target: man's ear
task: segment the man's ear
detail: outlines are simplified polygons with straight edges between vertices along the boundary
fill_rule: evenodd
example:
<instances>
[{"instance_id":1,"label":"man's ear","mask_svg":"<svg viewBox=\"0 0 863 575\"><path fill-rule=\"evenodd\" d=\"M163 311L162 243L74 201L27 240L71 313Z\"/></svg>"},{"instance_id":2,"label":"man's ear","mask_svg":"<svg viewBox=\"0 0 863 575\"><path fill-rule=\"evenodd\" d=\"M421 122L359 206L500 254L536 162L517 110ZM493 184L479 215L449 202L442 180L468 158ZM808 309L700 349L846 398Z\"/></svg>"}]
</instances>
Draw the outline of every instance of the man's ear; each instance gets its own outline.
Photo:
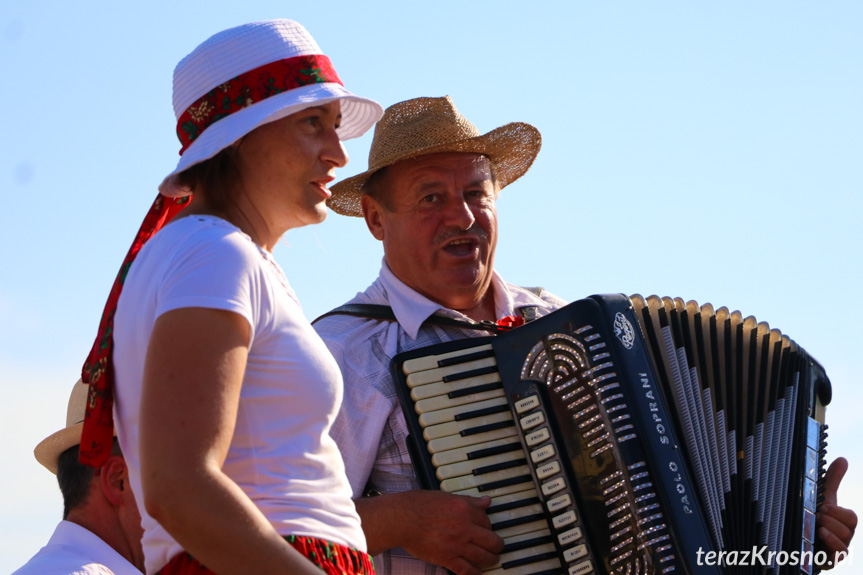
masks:
<instances>
[{"instance_id":1,"label":"man's ear","mask_svg":"<svg viewBox=\"0 0 863 575\"><path fill-rule=\"evenodd\" d=\"M372 235L379 241L383 241L384 237L384 229L382 221L382 206L373 198L367 194L364 194L361 199L361 204L364 218L368 228Z\"/></svg>"},{"instance_id":2,"label":"man's ear","mask_svg":"<svg viewBox=\"0 0 863 575\"><path fill-rule=\"evenodd\" d=\"M128 479L128 471L123 457L119 455L112 455L102 467L98 476L101 484L101 488L104 495L112 505L118 506L125 502L128 496L127 492L131 489Z\"/></svg>"}]
</instances>

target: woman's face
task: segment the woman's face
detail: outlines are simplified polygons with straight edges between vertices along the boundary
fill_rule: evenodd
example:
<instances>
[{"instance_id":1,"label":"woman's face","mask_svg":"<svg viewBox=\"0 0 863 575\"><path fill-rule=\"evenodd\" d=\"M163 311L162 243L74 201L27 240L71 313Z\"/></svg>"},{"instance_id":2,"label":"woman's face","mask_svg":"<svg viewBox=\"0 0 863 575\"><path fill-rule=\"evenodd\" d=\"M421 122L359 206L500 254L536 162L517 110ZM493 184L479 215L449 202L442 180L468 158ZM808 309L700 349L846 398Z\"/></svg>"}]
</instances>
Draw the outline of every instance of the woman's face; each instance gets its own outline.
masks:
<instances>
[{"instance_id":1,"label":"woman's face","mask_svg":"<svg viewBox=\"0 0 863 575\"><path fill-rule=\"evenodd\" d=\"M245 193L266 221L271 230L279 234L291 228L322 222L326 216L325 200L332 195L326 186L335 178L335 168L344 166L349 158L336 132L341 120L340 103L336 101L312 107L256 128L241 140L237 149L237 157Z\"/></svg>"}]
</instances>

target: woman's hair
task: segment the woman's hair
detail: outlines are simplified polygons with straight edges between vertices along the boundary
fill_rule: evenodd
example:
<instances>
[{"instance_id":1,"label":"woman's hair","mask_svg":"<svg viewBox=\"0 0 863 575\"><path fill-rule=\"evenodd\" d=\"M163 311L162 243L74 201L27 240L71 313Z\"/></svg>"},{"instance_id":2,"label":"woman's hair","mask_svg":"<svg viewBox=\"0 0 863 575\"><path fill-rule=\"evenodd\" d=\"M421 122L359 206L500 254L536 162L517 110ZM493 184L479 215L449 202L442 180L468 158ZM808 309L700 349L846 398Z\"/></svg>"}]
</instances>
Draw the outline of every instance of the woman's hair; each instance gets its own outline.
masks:
<instances>
[{"instance_id":1,"label":"woman's hair","mask_svg":"<svg viewBox=\"0 0 863 575\"><path fill-rule=\"evenodd\" d=\"M222 150L213 157L190 167L177 175L179 185L186 188L191 192L204 198L207 204L213 209L219 212L224 212L231 206L233 199L239 191L241 176L237 161L237 145L232 145Z\"/></svg>"}]
</instances>

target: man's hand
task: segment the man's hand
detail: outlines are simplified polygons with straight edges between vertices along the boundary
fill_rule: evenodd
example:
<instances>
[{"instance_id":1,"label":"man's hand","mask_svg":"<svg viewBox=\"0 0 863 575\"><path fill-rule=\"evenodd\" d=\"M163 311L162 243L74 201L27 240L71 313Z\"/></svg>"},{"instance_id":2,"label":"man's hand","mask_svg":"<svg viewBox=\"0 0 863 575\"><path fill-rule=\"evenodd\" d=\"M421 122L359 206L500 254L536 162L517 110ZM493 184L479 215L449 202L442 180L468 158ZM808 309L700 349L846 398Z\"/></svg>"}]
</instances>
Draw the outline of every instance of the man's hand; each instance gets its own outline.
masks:
<instances>
[{"instance_id":1,"label":"man's hand","mask_svg":"<svg viewBox=\"0 0 863 575\"><path fill-rule=\"evenodd\" d=\"M377 554L386 549L401 547L417 558L446 568L458 575L479 575L483 569L495 565L499 559L499 553L503 547L503 540L491 530L491 524L486 512L491 500L487 497L477 498L454 495L438 491L417 490L362 499L356 501L368 542L370 553Z\"/></svg>"},{"instance_id":2,"label":"man's hand","mask_svg":"<svg viewBox=\"0 0 863 575\"><path fill-rule=\"evenodd\" d=\"M837 561L836 553L846 554L857 525L857 515L852 510L838 506L838 488L848 468L848 463L846 459L840 457L833 461L825 474L824 487L824 502L817 508L816 521L818 540L817 544L818 550L827 552L829 563L821 566L822 569L829 569L836 565Z\"/></svg>"}]
</instances>

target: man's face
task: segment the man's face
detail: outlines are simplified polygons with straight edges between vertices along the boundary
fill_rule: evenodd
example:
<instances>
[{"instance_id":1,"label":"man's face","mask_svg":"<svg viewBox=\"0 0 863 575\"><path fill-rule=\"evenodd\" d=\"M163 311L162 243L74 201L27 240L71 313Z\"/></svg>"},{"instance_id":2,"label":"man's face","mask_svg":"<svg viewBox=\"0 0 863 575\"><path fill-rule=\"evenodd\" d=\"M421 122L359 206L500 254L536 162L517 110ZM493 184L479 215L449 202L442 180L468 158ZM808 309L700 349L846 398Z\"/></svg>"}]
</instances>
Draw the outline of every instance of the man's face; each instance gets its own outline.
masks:
<instances>
[{"instance_id":1,"label":"man's face","mask_svg":"<svg viewBox=\"0 0 863 575\"><path fill-rule=\"evenodd\" d=\"M410 287L432 300L452 309L462 310L476 306L487 295L491 280L497 235L496 193L490 162L486 157L471 153L439 153L404 161L388 167L383 183L384 204L367 196L363 196L363 209L368 226L374 236L383 242L386 261L397 277Z\"/></svg>"}]
</instances>

